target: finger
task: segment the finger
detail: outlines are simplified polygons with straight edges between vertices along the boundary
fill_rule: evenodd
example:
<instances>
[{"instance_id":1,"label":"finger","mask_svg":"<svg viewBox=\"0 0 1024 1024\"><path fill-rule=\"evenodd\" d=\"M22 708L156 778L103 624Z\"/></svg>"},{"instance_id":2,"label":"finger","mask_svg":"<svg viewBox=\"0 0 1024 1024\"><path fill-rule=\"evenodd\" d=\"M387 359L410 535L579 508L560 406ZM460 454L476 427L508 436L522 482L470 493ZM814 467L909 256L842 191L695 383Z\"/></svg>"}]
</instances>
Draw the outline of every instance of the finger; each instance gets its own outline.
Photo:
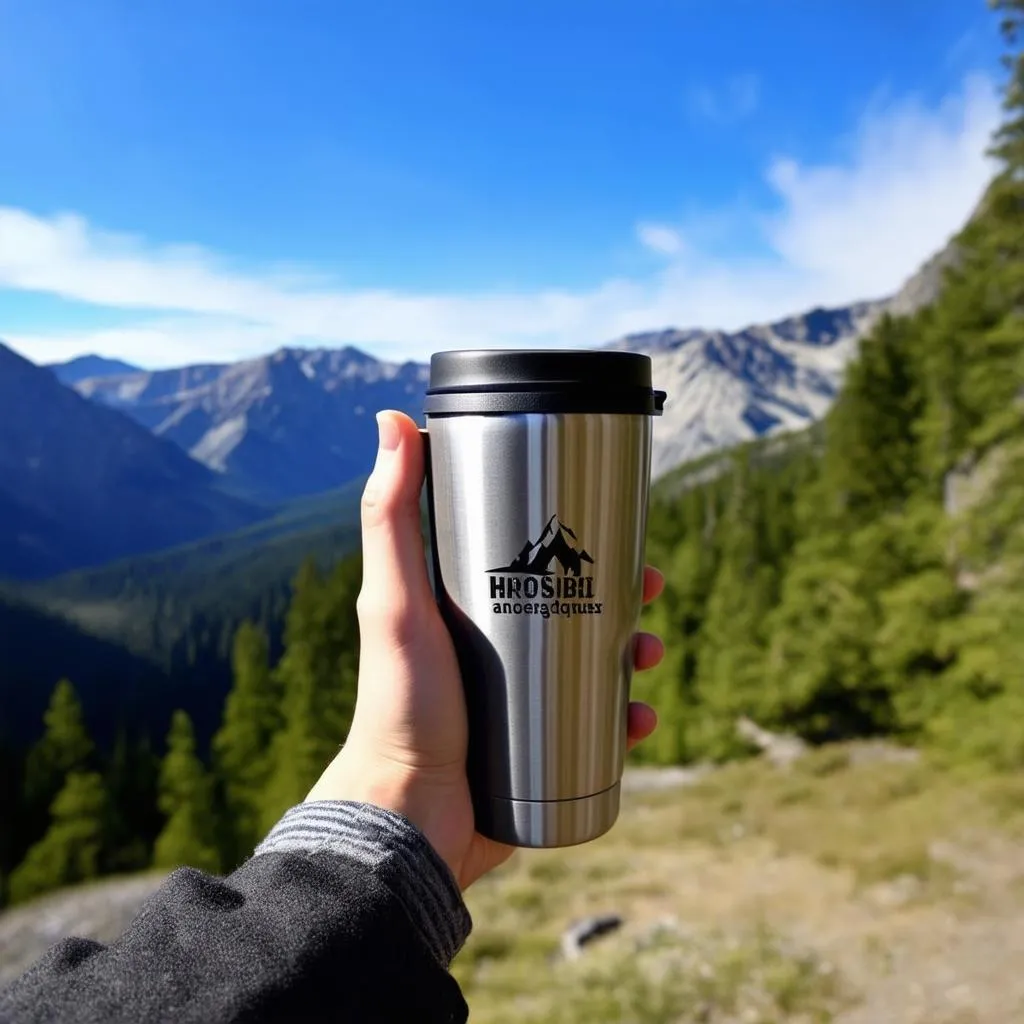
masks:
<instances>
[{"instance_id":1,"label":"finger","mask_svg":"<svg viewBox=\"0 0 1024 1024\"><path fill-rule=\"evenodd\" d=\"M627 730L627 750L630 750L653 733L657 725L657 715L653 708L642 702L631 702L628 709Z\"/></svg>"},{"instance_id":2,"label":"finger","mask_svg":"<svg viewBox=\"0 0 1024 1024\"><path fill-rule=\"evenodd\" d=\"M664 655L664 645L660 637L649 633L638 633L635 638L634 655L634 667L640 671L654 667L660 663Z\"/></svg>"},{"instance_id":3,"label":"finger","mask_svg":"<svg viewBox=\"0 0 1024 1024\"><path fill-rule=\"evenodd\" d=\"M643 588L643 603L646 604L656 599L663 592L665 581L663 575L659 570L651 566L646 566L644 571Z\"/></svg>"},{"instance_id":4,"label":"finger","mask_svg":"<svg viewBox=\"0 0 1024 1024\"><path fill-rule=\"evenodd\" d=\"M415 423L406 415L393 411L378 413L379 447L374 468L364 490L361 507L362 529L363 577L360 599L362 610L384 619L405 616L432 601L421 530L420 495L424 474L423 442Z\"/></svg>"}]
</instances>

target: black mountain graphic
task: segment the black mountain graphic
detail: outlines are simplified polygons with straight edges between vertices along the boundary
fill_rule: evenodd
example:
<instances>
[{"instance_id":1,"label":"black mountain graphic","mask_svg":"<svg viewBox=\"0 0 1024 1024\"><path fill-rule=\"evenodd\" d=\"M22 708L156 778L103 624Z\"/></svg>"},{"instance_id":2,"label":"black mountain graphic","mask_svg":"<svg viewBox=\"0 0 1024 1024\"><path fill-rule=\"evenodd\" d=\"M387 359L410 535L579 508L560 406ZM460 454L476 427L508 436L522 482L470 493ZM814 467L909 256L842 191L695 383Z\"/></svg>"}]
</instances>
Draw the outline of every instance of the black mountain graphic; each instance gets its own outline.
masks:
<instances>
[{"instance_id":1,"label":"black mountain graphic","mask_svg":"<svg viewBox=\"0 0 1024 1024\"><path fill-rule=\"evenodd\" d=\"M548 575L552 573L551 565L556 559L565 575L580 577L583 562L594 564L592 557L584 550L578 548L576 534L561 522L555 514L549 521L537 542L527 541L511 564L490 570L490 572L519 573L538 575Z\"/></svg>"}]
</instances>

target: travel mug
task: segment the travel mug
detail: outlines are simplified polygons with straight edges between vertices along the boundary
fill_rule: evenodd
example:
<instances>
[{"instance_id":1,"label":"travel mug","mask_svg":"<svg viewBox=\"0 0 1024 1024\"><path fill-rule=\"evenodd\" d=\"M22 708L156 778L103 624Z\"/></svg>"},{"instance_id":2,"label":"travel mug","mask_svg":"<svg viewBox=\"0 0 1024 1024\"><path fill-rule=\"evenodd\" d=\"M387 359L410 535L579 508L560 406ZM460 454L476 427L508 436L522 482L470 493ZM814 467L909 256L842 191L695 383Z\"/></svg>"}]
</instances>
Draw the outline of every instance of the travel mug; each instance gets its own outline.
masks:
<instances>
[{"instance_id":1,"label":"travel mug","mask_svg":"<svg viewBox=\"0 0 1024 1024\"><path fill-rule=\"evenodd\" d=\"M433 354L425 406L429 456L428 493L435 593L458 656L469 717L468 771L477 829L486 836L517 846L548 847L579 844L606 832L617 819L626 742L628 698L641 602L650 468L652 416L661 413L665 395L652 389L650 358L622 351L464 351Z\"/></svg>"}]
</instances>

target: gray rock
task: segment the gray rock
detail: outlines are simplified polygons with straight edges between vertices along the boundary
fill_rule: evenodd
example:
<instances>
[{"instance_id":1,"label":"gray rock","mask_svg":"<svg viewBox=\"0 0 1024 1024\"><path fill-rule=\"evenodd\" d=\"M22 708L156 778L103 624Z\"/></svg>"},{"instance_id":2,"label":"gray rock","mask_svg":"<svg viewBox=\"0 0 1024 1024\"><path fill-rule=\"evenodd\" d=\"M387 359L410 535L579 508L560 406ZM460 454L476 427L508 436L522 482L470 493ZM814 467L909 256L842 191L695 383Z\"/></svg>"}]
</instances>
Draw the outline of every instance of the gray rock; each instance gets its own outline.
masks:
<instances>
[{"instance_id":1,"label":"gray rock","mask_svg":"<svg viewBox=\"0 0 1024 1024\"><path fill-rule=\"evenodd\" d=\"M899 291L886 305L886 311L895 316L908 316L935 302L941 293L946 271L956 267L960 259L960 253L954 243L950 242L947 246L931 258L913 275L904 284Z\"/></svg>"},{"instance_id":2,"label":"gray rock","mask_svg":"<svg viewBox=\"0 0 1024 1024\"><path fill-rule=\"evenodd\" d=\"M906 764L918 763L921 758L920 751L913 748L899 746L893 743L881 740L869 740L860 742L849 748L849 763L856 766L875 763Z\"/></svg>"},{"instance_id":3,"label":"gray rock","mask_svg":"<svg viewBox=\"0 0 1024 1024\"><path fill-rule=\"evenodd\" d=\"M634 944L635 950L639 952L659 945L667 940L676 940L692 938L693 934L692 930L684 926L675 915L667 915L655 921L641 932L637 937Z\"/></svg>"},{"instance_id":4,"label":"gray rock","mask_svg":"<svg viewBox=\"0 0 1024 1024\"><path fill-rule=\"evenodd\" d=\"M902 874L891 880L879 883L873 886L867 891L867 895L871 901L881 908L890 909L900 908L919 898L924 888L924 884L920 878L910 874Z\"/></svg>"},{"instance_id":5,"label":"gray rock","mask_svg":"<svg viewBox=\"0 0 1024 1024\"><path fill-rule=\"evenodd\" d=\"M567 960L576 960L581 954L584 947L601 937L620 928L623 923L623 918L615 913L585 918L575 923L564 932L561 939L561 949L563 957Z\"/></svg>"},{"instance_id":6,"label":"gray rock","mask_svg":"<svg viewBox=\"0 0 1024 1024\"><path fill-rule=\"evenodd\" d=\"M994 448L979 460L966 462L947 473L943 481L944 497L944 509L947 515L955 517L968 511L984 501L999 477L1006 463L1006 452L1004 448Z\"/></svg>"},{"instance_id":7,"label":"gray rock","mask_svg":"<svg viewBox=\"0 0 1024 1024\"><path fill-rule=\"evenodd\" d=\"M681 766L659 767L649 766L630 768L625 771L622 781L622 791L627 793L632 792L645 792L686 787L696 785L715 770L715 766L707 763L689 766Z\"/></svg>"},{"instance_id":8,"label":"gray rock","mask_svg":"<svg viewBox=\"0 0 1024 1024\"><path fill-rule=\"evenodd\" d=\"M760 750L771 763L778 767L787 767L804 755L808 748L806 743L796 735L774 733L762 728L750 719L744 716L737 721L736 728L738 735Z\"/></svg>"},{"instance_id":9,"label":"gray rock","mask_svg":"<svg viewBox=\"0 0 1024 1024\"><path fill-rule=\"evenodd\" d=\"M158 873L111 879L61 891L0 913L0 985L4 985L22 973L52 945L63 938L72 936L109 942L122 933L137 913L142 904L159 886L165 876Z\"/></svg>"}]
</instances>

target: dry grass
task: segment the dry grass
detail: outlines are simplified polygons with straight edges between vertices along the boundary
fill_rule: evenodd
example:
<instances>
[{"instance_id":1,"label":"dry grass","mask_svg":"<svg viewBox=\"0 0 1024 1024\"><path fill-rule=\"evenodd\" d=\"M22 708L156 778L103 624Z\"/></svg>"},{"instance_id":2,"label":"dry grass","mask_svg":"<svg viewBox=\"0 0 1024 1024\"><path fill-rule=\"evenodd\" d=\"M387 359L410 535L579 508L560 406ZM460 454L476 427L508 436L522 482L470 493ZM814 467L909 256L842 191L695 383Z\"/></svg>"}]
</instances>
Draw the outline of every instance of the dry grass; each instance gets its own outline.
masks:
<instances>
[{"instance_id":1,"label":"dry grass","mask_svg":"<svg viewBox=\"0 0 1024 1024\"><path fill-rule=\"evenodd\" d=\"M948 774L925 763L861 760L857 746L818 750L785 772L758 762L726 767L692 788L631 795L615 830L590 845L570 850L520 853L503 869L476 885L468 895L475 931L453 969L470 1002L474 1021L495 1024L515 1020L560 1024L588 1021L769 1022L881 1021L999 1024L1018 1019L1003 1008L1024 999L1024 846L1024 780L1012 777L972 778ZM973 962L961 949L952 963L953 946L976 925L982 935L991 914L1002 922L1006 982L988 990L983 1004L963 990ZM557 956L560 933L579 916L616 911L627 920L620 934L597 942L578 963L563 963ZM897 990L930 993L929 970L936 976L936 1011L901 1010ZM670 939L653 951L645 943L668 919ZM987 951L976 966L983 973L996 967ZM878 993L885 993L886 1010L877 1009Z\"/></svg>"},{"instance_id":2,"label":"dry grass","mask_svg":"<svg viewBox=\"0 0 1024 1024\"><path fill-rule=\"evenodd\" d=\"M763 927L741 937L716 934L690 935L673 930L649 936L644 942L612 939L581 960L548 970L547 985L537 986L538 963L499 954L484 973L491 1000L485 1007L479 999L472 999L472 1020L494 1024L573 1024L579 1020L598 1024L641 1021L651 1024L716 1024L736 1021L765 1024L797 1020L811 1022L829 1021L845 999L833 965L810 952L789 946Z\"/></svg>"},{"instance_id":3,"label":"dry grass","mask_svg":"<svg viewBox=\"0 0 1024 1024\"><path fill-rule=\"evenodd\" d=\"M621 821L606 837L580 848L519 854L467 894L476 929L452 969L467 994L474 1024L655 1024L1013 1024L1024 1021L1024 776L953 775L928 764L894 760L866 744L817 750L786 771L755 762L722 768L694 786L627 794ZM160 878L139 876L69 890L0 915L0 980L18 973L58 937L71 933L107 939L119 933ZM572 921L608 911L623 915L623 929L597 941L572 963L560 958L560 935Z\"/></svg>"}]
</instances>

